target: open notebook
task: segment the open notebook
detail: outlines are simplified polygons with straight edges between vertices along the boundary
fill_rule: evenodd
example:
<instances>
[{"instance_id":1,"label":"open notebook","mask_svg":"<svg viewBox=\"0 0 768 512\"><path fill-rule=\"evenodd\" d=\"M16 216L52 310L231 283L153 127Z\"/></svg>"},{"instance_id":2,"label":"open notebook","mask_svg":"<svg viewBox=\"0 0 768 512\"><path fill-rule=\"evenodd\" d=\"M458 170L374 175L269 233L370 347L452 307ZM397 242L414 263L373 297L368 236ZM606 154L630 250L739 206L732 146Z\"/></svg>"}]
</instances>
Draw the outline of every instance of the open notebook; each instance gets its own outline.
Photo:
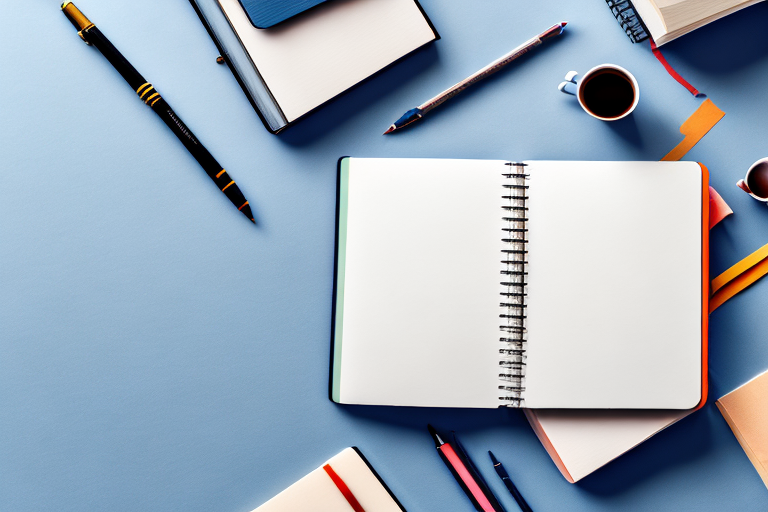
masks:
<instances>
[{"instance_id":1,"label":"open notebook","mask_svg":"<svg viewBox=\"0 0 768 512\"><path fill-rule=\"evenodd\" d=\"M502 161L468 160L343 158L339 165L337 253L330 394L335 403L451 407L690 409L706 398L708 175L704 167L692 162L529 162L518 164Z\"/></svg>"}]
</instances>

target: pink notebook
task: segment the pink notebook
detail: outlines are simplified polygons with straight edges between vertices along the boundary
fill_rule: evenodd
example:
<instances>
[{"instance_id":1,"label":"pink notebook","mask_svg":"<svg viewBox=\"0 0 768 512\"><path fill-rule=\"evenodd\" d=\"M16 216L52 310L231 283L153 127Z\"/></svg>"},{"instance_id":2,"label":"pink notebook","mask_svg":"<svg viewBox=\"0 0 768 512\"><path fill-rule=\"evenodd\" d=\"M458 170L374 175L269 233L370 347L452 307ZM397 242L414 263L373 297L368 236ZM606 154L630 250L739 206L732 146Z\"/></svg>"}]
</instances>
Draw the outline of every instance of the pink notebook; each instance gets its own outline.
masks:
<instances>
[{"instance_id":1,"label":"pink notebook","mask_svg":"<svg viewBox=\"0 0 768 512\"><path fill-rule=\"evenodd\" d=\"M688 415L693 411L625 410L539 410L525 409L525 414L539 439L558 468L568 482L573 483L581 479Z\"/></svg>"}]
</instances>

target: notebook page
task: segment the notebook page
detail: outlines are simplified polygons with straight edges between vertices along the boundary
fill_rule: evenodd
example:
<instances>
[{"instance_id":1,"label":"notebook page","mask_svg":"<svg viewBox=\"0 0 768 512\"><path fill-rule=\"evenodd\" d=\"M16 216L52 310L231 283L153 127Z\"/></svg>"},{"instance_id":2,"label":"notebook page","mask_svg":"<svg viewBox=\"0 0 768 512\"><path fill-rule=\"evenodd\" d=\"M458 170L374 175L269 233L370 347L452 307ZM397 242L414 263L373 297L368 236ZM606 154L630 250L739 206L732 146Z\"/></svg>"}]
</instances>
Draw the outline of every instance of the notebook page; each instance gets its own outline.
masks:
<instances>
[{"instance_id":1,"label":"notebook page","mask_svg":"<svg viewBox=\"0 0 768 512\"><path fill-rule=\"evenodd\" d=\"M289 122L327 101L403 56L435 38L434 33L414 0L334 0L269 29L255 29L238 0L217 0L255 66Z\"/></svg>"},{"instance_id":2,"label":"notebook page","mask_svg":"<svg viewBox=\"0 0 768 512\"><path fill-rule=\"evenodd\" d=\"M525 404L532 408L631 408L688 409L698 404L701 394L702 305L702 170L694 162L531 162L530 167L529 211L528 342Z\"/></svg>"},{"instance_id":3,"label":"notebook page","mask_svg":"<svg viewBox=\"0 0 768 512\"><path fill-rule=\"evenodd\" d=\"M504 161L401 159L348 159L349 163L346 223L340 214L340 232L339 261L334 348L342 355L335 373L341 403L449 407L498 407L499 269L501 241L501 184Z\"/></svg>"}]
</instances>

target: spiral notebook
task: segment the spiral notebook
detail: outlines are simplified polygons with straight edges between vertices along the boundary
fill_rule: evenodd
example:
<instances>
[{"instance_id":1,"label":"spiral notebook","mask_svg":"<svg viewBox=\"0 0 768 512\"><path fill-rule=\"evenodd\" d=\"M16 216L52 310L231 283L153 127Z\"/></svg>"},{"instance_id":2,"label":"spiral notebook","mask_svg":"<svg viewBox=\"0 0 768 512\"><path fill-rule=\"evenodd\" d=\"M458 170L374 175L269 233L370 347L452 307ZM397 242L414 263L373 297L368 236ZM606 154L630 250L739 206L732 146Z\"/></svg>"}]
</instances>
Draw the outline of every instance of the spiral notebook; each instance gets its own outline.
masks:
<instances>
[{"instance_id":1,"label":"spiral notebook","mask_svg":"<svg viewBox=\"0 0 768 512\"><path fill-rule=\"evenodd\" d=\"M708 174L702 165L691 162L575 162L344 158L339 163L336 271L333 316L330 396L335 403L448 407L499 407L619 409L691 409L705 399L708 281Z\"/></svg>"}]
</instances>

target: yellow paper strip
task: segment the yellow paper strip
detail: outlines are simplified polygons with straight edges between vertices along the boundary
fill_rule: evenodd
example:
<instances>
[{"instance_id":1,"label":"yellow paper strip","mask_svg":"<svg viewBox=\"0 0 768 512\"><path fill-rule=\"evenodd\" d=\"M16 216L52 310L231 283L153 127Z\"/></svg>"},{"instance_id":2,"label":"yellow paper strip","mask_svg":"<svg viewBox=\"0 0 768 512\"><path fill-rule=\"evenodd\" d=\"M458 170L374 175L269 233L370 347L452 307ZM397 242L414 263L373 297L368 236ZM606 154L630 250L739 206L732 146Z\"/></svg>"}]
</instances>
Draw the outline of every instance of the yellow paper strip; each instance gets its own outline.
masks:
<instances>
[{"instance_id":1,"label":"yellow paper strip","mask_svg":"<svg viewBox=\"0 0 768 512\"><path fill-rule=\"evenodd\" d=\"M767 244L740 261L712 280L711 287L711 293L713 294L744 272L756 265L768 257L768 244Z\"/></svg>"},{"instance_id":2,"label":"yellow paper strip","mask_svg":"<svg viewBox=\"0 0 768 512\"><path fill-rule=\"evenodd\" d=\"M700 106L680 127L680 132L686 137L661 160L663 161L678 161L689 151L724 117L725 113L721 110L708 98Z\"/></svg>"}]
</instances>

